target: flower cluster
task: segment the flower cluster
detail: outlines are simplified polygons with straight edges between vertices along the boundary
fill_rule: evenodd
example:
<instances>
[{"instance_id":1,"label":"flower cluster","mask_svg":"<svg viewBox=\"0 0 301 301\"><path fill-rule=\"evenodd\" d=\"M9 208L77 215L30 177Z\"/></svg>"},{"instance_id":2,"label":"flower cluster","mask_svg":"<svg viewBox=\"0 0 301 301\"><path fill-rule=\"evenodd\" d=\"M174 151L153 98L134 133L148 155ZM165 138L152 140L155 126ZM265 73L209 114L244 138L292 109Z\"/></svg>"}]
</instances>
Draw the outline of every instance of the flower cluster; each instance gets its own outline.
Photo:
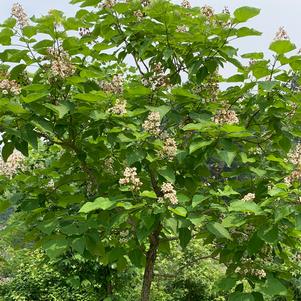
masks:
<instances>
[{"instance_id":1,"label":"flower cluster","mask_svg":"<svg viewBox=\"0 0 301 301\"><path fill-rule=\"evenodd\" d=\"M150 0L140 0L142 6L147 7L149 4L150 6Z\"/></svg>"},{"instance_id":2,"label":"flower cluster","mask_svg":"<svg viewBox=\"0 0 301 301\"><path fill-rule=\"evenodd\" d=\"M108 112L111 113L118 115L122 115L127 113L127 111L126 107L127 103L126 100L123 100L117 99L114 106L108 109Z\"/></svg>"},{"instance_id":3,"label":"flower cluster","mask_svg":"<svg viewBox=\"0 0 301 301\"><path fill-rule=\"evenodd\" d=\"M55 184L53 179L52 179L47 183L46 187L49 189L53 190L55 188Z\"/></svg>"},{"instance_id":4,"label":"flower cluster","mask_svg":"<svg viewBox=\"0 0 301 301\"><path fill-rule=\"evenodd\" d=\"M296 149L292 150L288 153L288 157L289 161L295 165L301 166L301 143L298 143L295 148Z\"/></svg>"},{"instance_id":5,"label":"flower cluster","mask_svg":"<svg viewBox=\"0 0 301 301\"><path fill-rule=\"evenodd\" d=\"M53 76L62 78L63 79L72 75L75 73L75 68L72 64L69 56L61 47L57 49L58 48L54 48L50 47L49 49L48 47L48 53L52 60L51 65L51 72Z\"/></svg>"},{"instance_id":6,"label":"flower cluster","mask_svg":"<svg viewBox=\"0 0 301 301\"><path fill-rule=\"evenodd\" d=\"M188 0L184 0L181 2L181 6L185 8L191 8L191 5L189 1Z\"/></svg>"},{"instance_id":7,"label":"flower cluster","mask_svg":"<svg viewBox=\"0 0 301 301\"><path fill-rule=\"evenodd\" d=\"M163 201L165 200L169 200L170 203L174 205L178 204L178 200L176 194L176 192L172 184L173 183L168 182L164 182L161 187L161 190L163 194L163 199L162 197L158 198L158 202L161 203L165 202Z\"/></svg>"},{"instance_id":8,"label":"flower cluster","mask_svg":"<svg viewBox=\"0 0 301 301\"><path fill-rule=\"evenodd\" d=\"M244 201L253 201L255 198L255 194L253 193L249 193L245 195L242 199Z\"/></svg>"},{"instance_id":9,"label":"flower cluster","mask_svg":"<svg viewBox=\"0 0 301 301\"><path fill-rule=\"evenodd\" d=\"M281 40L289 40L289 37L287 33L284 28L285 27L280 27L276 33L274 40L274 41Z\"/></svg>"},{"instance_id":10,"label":"flower cluster","mask_svg":"<svg viewBox=\"0 0 301 301\"><path fill-rule=\"evenodd\" d=\"M284 182L289 186L294 182L299 181L301 180L301 171L297 170L294 171L288 176L284 178Z\"/></svg>"},{"instance_id":11,"label":"flower cluster","mask_svg":"<svg viewBox=\"0 0 301 301\"><path fill-rule=\"evenodd\" d=\"M123 230L125 231L120 231L119 234L121 238L119 240L120 243L127 243L129 240L129 230Z\"/></svg>"},{"instance_id":12,"label":"flower cluster","mask_svg":"<svg viewBox=\"0 0 301 301\"><path fill-rule=\"evenodd\" d=\"M184 25L180 25L182 26L177 26L176 31L177 32L184 33L189 31L189 27L188 27Z\"/></svg>"},{"instance_id":13,"label":"flower cluster","mask_svg":"<svg viewBox=\"0 0 301 301\"><path fill-rule=\"evenodd\" d=\"M116 75L114 75L112 81L110 82L104 81L100 82L100 87L106 92L110 93L119 94L123 93L123 86L124 80L122 76L123 75L118 74Z\"/></svg>"},{"instance_id":14,"label":"flower cluster","mask_svg":"<svg viewBox=\"0 0 301 301\"><path fill-rule=\"evenodd\" d=\"M237 116L235 111L231 110L221 109L223 110L219 110L212 118L212 121L217 124L238 124L239 122L239 120Z\"/></svg>"},{"instance_id":15,"label":"flower cluster","mask_svg":"<svg viewBox=\"0 0 301 301\"><path fill-rule=\"evenodd\" d=\"M91 33L89 28L81 28L83 27L79 28L79 35L82 37L90 35Z\"/></svg>"},{"instance_id":16,"label":"flower cluster","mask_svg":"<svg viewBox=\"0 0 301 301\"><path fill-rule=\"evenodd\" d=\"M116 0L105 0L98 6L101 8L109 9L113 8L116 3Z\"/></svg>"},{"instance_id":17,"label":"flower cluster","mask_svg":"<svg viewBox=\"0 0 301 301\"><path fill-rule=\"evenodd\" d=\"M0 163L0 174L8 177L11 178L20 170L23 170L24 168L24 157L21 153L20 151L14 150L12 154L9 157L5 163L1 158Z\"/></svg>"},{"instance_id":18,"label":"flower cluster","mask_svg":"<svg viewBox=\"0 0 301 301\"><path fill-rule=\"evenodd\" d=\"M177 151L177 145L175 139L171 138L167 138L164 142L164 145L161 153L161 157L166 157L171 161L175 158Z\"/></svg>"},{"instance_id":19,"label":"flower cluster","mask_svg":"<svg viewBox=\"0 0 301 301\"><path fill-rule=\"evenodd\" d=\"M237 267L235 271L237 273L244 275L252 275L260 279L265 278L266 276L266 272L262 269L255 269L250 267L246 267L242 268L241 267ZM248 261L245 262L248 263Z\"/></svg>"},{"instance_id":20,"label":"flower cluster","mask_svg":"<svg viewBox=\"0 0 301 301\"><path fill-rule=\"evenodd\" d=\"M160 113L158 112L150 112L147 118L142 125L144 130L152 135L156 136L160 135L161 130L160 129Z\"/></svg>"},{"instance_id":21,"label":"flower cluster","mask_svg":"<svg viewBox=\"0 0 301 301\"><path fill-rule=\"evenodd\" d=\"M143 20L144 15L142 11L141 13L141 10L136 10L138 11L134 11L134 15L137 19L139 22Z\"/></svg>"},{"instance_id":22,"label":"flower cluster","mask_svg":"<svg viewBox=\"0 0 301 301\"><path fill-rule=\"evenodd\" d=\"M164 74L164 72L162 68L162 64L161 63L157 63L153 68L153 74L151 77L142 79L142 83L143 85L148 87L150 86L153 91L161 87L165 87L169 85L169 81L168 77Z\"/></svg>"},{"instance_id":23,"label":"flower cluster","mask_svg":"<svg viewBox=\"0 0 301 301\"><path fill-rule=\"evenodd\" d=\"M201 94L202 98L202 103L209 103L216 102L218 98L218 95L220 91L217 77L218 79L218 73L214 73L214 74L209 77L208 77L207 81L197 86L192 89L193 93L197 94Z\"/></svg>"},{"instance_id":24,"label":"flower cluster","mask_svg":"<svg viewBox=\"0 0 301 301\"><path fill-rule=\"evenodd\" d=\"M3 80L0 80L0 89L3 95L4 94L10 94L8 93L15 95L19 95L21 92L21 88L19 84L14 80L5 79L1 79Z\"/></svg>"},{"instance_id":25,"label":"flower cluster","mask_svg":"<svg viewBox=\"0 0 301 301\"><path fill-rule=\"evenodd\" d=\"M14 17L17 21L18 24L22 29L25 25L26 27L29 23L29 20L27 15L24 9L19 3L14 3L11 12L12 17Z\"/></svg>"},{"instance_id":26,"label":"flower cluster","mask_svg":"<svg viewBox=\"0 0 301 301\"><path fill-rule=\"evenodd\" d=\"M137 170L135 167L131 168L130 167L126 167L123 174L124 178L122 178L119 180L119 184L122 185L131 185L131 189L134 190L139 190L143 183L141 181L137 175Z\"/></svg>"},{"instance_id":27,"label":"flower cluster","mask_svg":"<svg viewBox=\"0 0 301 301\"><path fill-rule=\"evenodd\" d=\"M201 8L201 13L209 19L213 17L214 15L214 11L212 7L207 5L206 5L202 7Z\"/></svg>"}]
</instances>

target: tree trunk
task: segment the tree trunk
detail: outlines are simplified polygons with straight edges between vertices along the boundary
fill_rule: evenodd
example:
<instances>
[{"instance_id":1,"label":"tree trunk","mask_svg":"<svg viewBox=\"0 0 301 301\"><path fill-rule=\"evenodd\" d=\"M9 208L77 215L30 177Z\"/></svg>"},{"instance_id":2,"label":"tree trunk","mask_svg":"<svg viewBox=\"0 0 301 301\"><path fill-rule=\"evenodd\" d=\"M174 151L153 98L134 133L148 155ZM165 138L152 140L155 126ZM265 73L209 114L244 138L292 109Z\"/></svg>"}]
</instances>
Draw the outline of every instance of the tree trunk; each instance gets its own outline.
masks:
<instances>
[{"instance_id":1,"label":"tree trunk","mask_svg":"<svg viewBox=\"0 0 301 301\"><path fill-rule=\"evenodd\" d=\"M141 295L141 301L149 301L150 299L150 294L152 281L153 279L154 269L157 253L158 248L160 240L159 237L162 227L161 225L158 225L154 232L149 236L149 238L150 244L149 249L146 255L146 264L144 272L143 283Z\"/></svg>"}]
</instances>

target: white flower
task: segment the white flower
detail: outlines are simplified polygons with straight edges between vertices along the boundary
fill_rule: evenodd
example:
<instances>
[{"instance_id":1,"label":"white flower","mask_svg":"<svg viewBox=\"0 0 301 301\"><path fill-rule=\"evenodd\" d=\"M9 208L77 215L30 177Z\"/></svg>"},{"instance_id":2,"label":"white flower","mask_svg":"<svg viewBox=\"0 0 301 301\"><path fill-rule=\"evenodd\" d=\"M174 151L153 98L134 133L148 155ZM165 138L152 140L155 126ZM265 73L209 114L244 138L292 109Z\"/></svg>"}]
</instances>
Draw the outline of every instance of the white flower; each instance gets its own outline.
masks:
<instances>
[{"instance_id":1,"label":"white flower","mask_svg":"<svg viewBox=\"0 0 301 301\"><path fill-rule=\"evenodd\" d=\"M177 145L175 139L171 138L167 138L164 142L163 150L162 151L161 156L164 157L162 158L167 157L169 161L170 159L170 161L174 159L177 153Z\"/></svg>"},{"instance_id":2,"label":"white flower","mask_svg":"<svg viewBox=\"0 0 301 301\"><path fill-rule=\"evenodd\" d=\"M137 170L135 167L131 168L130 167L126 167L123 173L124 178L122 178L119 180L119 184L122 185L131 185L131 189L134 190L139 190L140 188L143 184L137 176Z\"/></svg>"},{"instance_id":3,"label":"white flower","mask_svg":"<svg viewBox=\"0 0 301 301\"><path fill-rule=\"evenodd\" d=\"M0 158L0 174L1 174L10 178L12 178L19 170L23 170L24 168L24 156L19 151L15 150L14 150L12 154L9 157L5 163L2 158L1 160Z\"/></svg>"},{"instance_id":4,"label":"white flower","mask_svg":"<svg viewBox=\"0 0 301 301\"><path fill-rule=\"evenodd\" d=\"M281 40L289 40L289 37L287 33L284 28L285 27L280 27L276 33L274 40L274 41Z\"/></svg>"},{"instance_id":5,"label":"white flower","mask_svg":"<svg viewBox=\"0 0 301 301\"><path fill-rule=\"evenodd\" d=\"M238 124L239 122L239 120L237 116L235 111L231 110L221 109L223 110L220 110L213 116L212 121L216 123L217 124Z\"/></svg>"},{"instance_id":6,"label":"white flower","mask_svg":"<svg viewBox=\"0 0 301 301\"><path fill-rule=\"evenodd\" d=\"M255 194L253 193L249 193L245 195L242 199L244 201L253 201L255 198Z\"/></svg>"},{"instance_id":7,"label":"white flower","mask_svg":"<svg viewBox=\"0 0 301 301\"><path fill-rule=\"evenodd\" d=\"M163 199L168 200L169 200L171 204L175 205L178 204L178 200L176 194L176 192L172 183L168 182L164 182L161 187L161 191L163 192ZM158 202L162 202L162 198L161 200L159 197Z\"/></svg>"},{"instance_id":8,"label":"white flower","mask_svg":"<svg viewBox=\"0 0 301 301\"><path fill-rule=\"evenodd\" d=\"M160 134L160 113L158 112L150 112L146 120L144 122L142 126L144 130L152 135L156 136Z\"/></svg>"},{"instance_id":9,"label":"white flower","mask_svg":"<svg viewBox=\"0 0 301 301\"><path fill-rule=\"evenodd\" d=\"M291 163L295 165L301 165L301 143L298 143L295 148L288 153L288 158Z\"/></svg>"},{"instance_id":10,"label":"white flower","mask_svg":"<svg viewBox=\"0 0 301 301\"><path fill-rule=\"evenodd\" d=\"M191 8L191 5L189 1L187 0L183 0L181 4L182 7L187 8Z\"/></svg>"},{"instance_id":11,"label":"white flower","mask_svg":"<svg viewBox=\"0 0 301 301\"><path fill-rule=\"evenodd\" d=\"M21 88L19 84L14 80L5 79L1 79L3 80L0 80L0 89L2 93L6 95L6 94L10 93L14 95L19 95L21 92Z\"/></svg>"},{"instance_id":12,"label":"white flower","mask_svg":"<svg viewBox=\"0 0 301 301\"><path fill-rule=\"evenodd\" d=\"M127 111L126 107L127 103L126 100L123 100L117 99L115 105L107 110L109 111L107 112L112 113L118 115L122 115L127 113Z\"/></svg>"},{"instance_id":13,"label":"white flower","mask_svg":"<svg viewBox=\"0 0 301 301\"><path fill-rule=\"evenodd\" d=\"M180 25L182 26L177 26L176 31L177 32L179 32L184 33L189 31L189 27L185 26L186 25Z\"/></svg>"},{"instance_id":14,"label":"white flower","mask_svg":"<svg viewBox=\"0 0 301 301\"><path fill-rule=\"evenodd\" d=\"M27 26L29 24L29 20L27 15L24 9L19 3L14 3L11 12L12 17L16 18L17 20L18 25L22 28L25 26Z\"/></svg>"}]
</instances>

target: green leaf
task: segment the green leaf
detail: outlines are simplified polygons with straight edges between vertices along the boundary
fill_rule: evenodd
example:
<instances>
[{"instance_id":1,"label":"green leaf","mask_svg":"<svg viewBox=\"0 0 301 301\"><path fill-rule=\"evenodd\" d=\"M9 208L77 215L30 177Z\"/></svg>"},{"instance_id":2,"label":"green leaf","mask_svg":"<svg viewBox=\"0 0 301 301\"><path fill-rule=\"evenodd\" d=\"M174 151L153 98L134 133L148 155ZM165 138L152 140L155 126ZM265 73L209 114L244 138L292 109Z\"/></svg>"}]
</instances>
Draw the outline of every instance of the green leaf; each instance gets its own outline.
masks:
<instances>
[{"instance_id":1,"label":"green leaf","mask_svg":"<svg viewBox=\"0 0 301 301\"><path fill-rule=\"evenodd\" d=\"M0 213L6 211L10 206L10 202L7 200L0 200Z\"/></svg>"},{"instance_id":2,"label":"green leaf","mask_svg":"<svg viewBox=\"0 0 301 301\"><path fill-rule=\"evenodd\" d=\"M175 174L173 170L169 167L166 167L166 166L158 170L158 173L168 181L168 182L175 183Z\"/></svg>"},{"instance_id":3,"label":"green leaf","mask_svg":"<svg viewBox=\"0 0 301 301\"><path fill-rule=\"evenodd\" d=\"M217 284L219 289L223 291L228 291L232 289L235 285L237 281L237 278L233 277L226 277L219 280Z\"/></svg>"},{"instance_id":4,"label":"green leaf","mask_svg":"<svg viewBox=\"0 0 301 301\"><path fill-rule=\"evenodd\" d=\"M241 27L243 28L239 28L236 32L237 37L256 36L258 36L262 35L262 33L254 29L246 27Z\"/></svg>"},{"instance_id":5,"label":"green leaf","mask_svg":"<svg viewBox=\"0 0 301 301\"><path fill-rule=\"evenodd\" d=\"M263 52L252 52L250 53L246 53L242 55L242 58L255 59L263 59L264 57L264 56Z\"/></svg>"},{"instance_id":6,"label":"green leaf","mask_svg":"<svg viewBox=\"0 0 301 301\"><path fill-rule=\"evenodd\" d=\"M86 93L82 94L82 93L74 95L74 98L77 99L90 102L97 102L106 98L106 94L104 92L100 91L96 92L98 93Z\"/></svg>"},{"instance_id":7,"label":"green leaf","mask_svg":"<svg viewBox=\"0 0 301 301\"><path fill-rule=\"evenodd\" d=\"M240 22L244 22L256 16L260 13L260 9L252 7L246 6L238 8L234 11L234 15L237 21Z\"/></svg>"},{"instance_id":8,"label":"green leaf","mask_svg":"<svg viewBox=\"0 0 301 301\"><path fill-rule=\"evenodd\" d=\"M258 168L252 167L250 167L250 171L254 172L254 173L260 177L263 177L266 173L266 171Z\"/></svg>"},{"instance_id":9,"label":"green leaf","mask_svg":"<svg viewBox=\"0 0 301 301\"><path fill-rule=\"evenodd\" d=\"M294 44L288 40L276 40L270 44L269 49L280 55L280 54L284 54L293 50L297 48L296 47L295 44Z\"/></svg>"},{"instance_id":10,"label":"green leaf","mask_svg":"<svg viewBox=\"0 0 301 301\"><path fill-rule=\"evenodd\" d=\"M263 241L273 244L277 242L278 242L279 237L279 233L278 229L276 225L275 226L271 226L263 225L259 230L257 234Z\"/></svg>"},{"instance_id":11,"label":"green leaf","mask_svg":"<svg viewBox=\"0 0 301 301\"><path fill-rule=\"evenodd\" d=\"M186 247L190 241L192 237L191 234L191 230L187 228L180 228L179 231L180 246L184 249L185 247L186 249Z\"/></svg>"},{"instance_id":12,"label":"green leaf","mask_svg":"<svg viewBox=\"0 0 301 301\"><path fill-rule=\"evenodd\" d=\"M254 296L252 294L248 293L237 293L239 292L231 294L228 300L229 301L255 301Z\"/></svg>"},{"instance_id":13,"label":"green leaf","mask_svg":"<svg viewBox=\"0 0 301 301\"><path fill-rule=\"evenodd\" d=\"M26 103L30 103L38 100L47 96L49 94L45 92L42 93L34 93L30 94L25 97L22 97L22 101Z\"/></svg>"},{"instance_id":14,"label":"green leaf","mask_svg":"<svg viewBox=\"0 0 301 301\"><path fill-rule=\"evenodd\" d=\"M107 198L100 197L96 199L95 198L94 202L88 202L82 206L80 210L78 211L81 213L88 213L92 211L99 210L99 209L106 210L110 208L116 204L115 202Z\"/></svg>"},{"instance_id":15,"label":"green leaf","mask_svg":"<svg viewBox=\"0 0 301 301\"><path fill-rule=\"evenodd\" d=\"M222 161L223 161L228 165L226 166L231 167L232 164L234 159L236 156L236 152L226 151L222 150L218 150L217 152L219 157L220 157Z\"/></svg>"},{"instance_id":16,"label":"green leaf","mask_svg":"<svg viewBox=\"0 0 301 301\"><path fill-rule=\"evenodd\" d=\"M278 296L286 296L288 292L287 288L277 279L270 275L267 279L265 284L261 289L265 294L272 297L277 295Z\"/></svg>"},{"instance_id":17,"label":"green leaf","mask_svg":"<svg viewBox=\"0 0 301 301\"><path fill-rule=\"evenodd\" d=\"M83 254L84 252L86 243L85 242L85 238L83 237L79 237L81 238L77 238L72 241L71 245L72 249L80 254Z\"/></svg>"},{"instance_id":18,"label":"green leaf","mask_svg":"<svg viewBox=\"0 0 301 301\"><path fill-rule=\"evenodd\" d=\"M208 196L200 195L194 195L192 199L192 207L195 207L207 199L208 199Z\"/></svg>"},{"instance_id":19,"label":"green leaf","mask_svg":"<svg viewBox=\"0 0 301 301\"><path fill-rule=\"evenodd\" d=\"M6 143L5 143L2 149L2 157L5 162L6 162L10 155L13 153L14 149L14 144L12 142L8 142Z\"/></svg>"},{"instance_id":20,"label":"green leaf","mask_svg":"<svg viewBox=\"0 0 301 301\"><path fill-rule=\"evenodd\" d=\"M230 206L229 207L229 211L240 212L251 212L257 214L261 214L262 212L261 208L255 202L249 201L239 200L237 201L231 202Z\"/></svg>"},{"instance_id":21,"label":"green leaf","mask_svg":"<svg viewBox=\"0 0 301 301\"><path fill-rule=\"evenodd\" d=\"M186 217L187 213L187 210L183 207L175 207L177 208L168 207L169 210L175 214L179 216Z\"/></svg>"},{"instance_id":22,"label":"green leaf","mask_svg":"<svg viewBox=\"0 0 301 301\"><path fill-rule=\"evenodd\" d=\"M48 104L44 104L44 106L55 112L60 119L64 117L70 110L70 104L66 103L60 103L59 105L55 105L47 103Z\"/></svg>"},{"instance_id":23,"label":"green leaf","mask_svg":"<svg viewBox=\"0 0 301 301\"><path fill-rule=\"evenodd\" d=\"M232 238L230 234L226 228L219 223L215 222L211 222L206 225L206 226L209 232L210 232L216 236L218 238L225 238L229 240L232 240Z\"/></svg>"},{"instance_id":24,"label":"green leaf","mask_svg":"<svg viewBox=\"0 0 301 301\"><path fill-rule=\"evenodd\" d=\"M148 106L145 107L151 111L155 112L159 112L160 114L161 119L170 111L171 107L164 105L158 107Z\"/></svg>"},{"instance_id":25,"label":"green leaf","mask_svg":"<svg viewBox=\"0 0 301 301\"><path fill-rule=\"evenodd\" d=\"M201 148L203 148L213 143L214 140L209 140L211 141L193 141L190 145L189 150L190 154L191 154Z\"/></svg>"},{"instance_id":26,"label":"green leaf","mask_svg":"<svg viewBox=\"0 0 301 301\"><path fill-rule=\"evenodd\" d=\"M153 191L144 191L140 193L140 196L150 198L157 199L157 196L155 192Z\"/></svg>"},{"instance_id":27,"label":"green leaf","mask_svg":"<svg viewBox=\"0 0 301 301\"><path fill-rule=\"evenodd\" d=\"M58 257L64 253L67 249L68 245L68 241L66 239L59 237L56 239L45 241L42 246L45 250L47 255L52 259Z\"/></svg>"}]
</instances>

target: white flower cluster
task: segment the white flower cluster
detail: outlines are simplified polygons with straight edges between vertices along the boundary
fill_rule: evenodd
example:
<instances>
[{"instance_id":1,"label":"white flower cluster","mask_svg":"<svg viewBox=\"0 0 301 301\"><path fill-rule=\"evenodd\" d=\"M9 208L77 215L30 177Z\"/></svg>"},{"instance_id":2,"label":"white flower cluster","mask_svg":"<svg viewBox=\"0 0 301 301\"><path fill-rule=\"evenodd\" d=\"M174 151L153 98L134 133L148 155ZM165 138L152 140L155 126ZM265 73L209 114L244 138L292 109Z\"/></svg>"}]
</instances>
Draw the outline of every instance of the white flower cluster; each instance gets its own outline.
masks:
<instances>
[{"instance_id":1,"label":"white flower cluster","mask_svg":"<svg viewBox=\"0 0 301 301\"><path fill-rule=\"evenodd\" d=\"M244 275L252 275L261 279L266 277L266 272L262 269L255 269L250 267L240 268L242 267L237 267L235 271L237 273Z\"/></svg>"},{"instance_id":2,"label":"white flower cluster","mask_svg":"<svg viewBox=\"0 0 301 301\"><path fill-rule=\"evenodd\" d=\"M230 14L230 11L228 7L226 6L225 6L222 11L222 13L226 14Z\"/></svg>"},{"instance_id":3,"label":"white flower cluster","mask_svg":"<svg viewBox=\"0 0 301 301\"><path fill-rule=\"evenodd\" d=\"M147 7L149 4L150 6L150 0L140 0L142 6Z\"/></svg>"},{"instance_id":4,"label":"white flower cluster","mask_svg":"<svg viewBox=\"0 0 301 301\"><path fill-rule=\"evenodd\" d=\"M144 15L142 11L141 13L141 10L136 10L138 11L134 11L134 15L137 19L139 22L143 20Z\"/></svg>"},{"instance_id":5,"label":"white flower cluster","mask_svg":"<svg viewBox=\"0 0 301 301\"><path fill-rule=\"evenodd\" d=\"M189 1L188 0L184 0L181 2L181 6L185 8L189 8L187 9L191 8L191 5Z\"/></svg>"},{"instance_id":6,"label":"white flower cluster","mask_svg":"<svg viewBox=\"0 0 301 301\"><path fill-rule=\"evenodd\" d=\"M119 75L114 75L112 80L111 82L103 81L100 82L100 87L106 92L115 94L119 94L123 93L123 86L124 80L122 76L123 75L117 74Z\"/></svg>"},{"instance_id":7,"label":"white flower cluster","mask_svg":"<svg viewBox=\"0 0 301 301\"><path fill-rule=\"evenodd\" d=\"M24 168L24 156L19 151L15 150L14 150L12 154L9 157L5 163L3 159L0 159L0 174L8 177L11 178L20 170L23 170Z\"/></svg>"},{"instance_id":8,"label":"white flower cluster","mask_svg":"<svg viewBox=\"0 0 301 301\"><path fill-rule=\"evenodd\" d=\"M1 79L3 80L0 80L0 89L2 94L6 94L5 95L10 93L14 95L19 95L21 92L21 88L19 84L14 80L5 79Z\"/></svg>"},{"instance_id":9,"label":"white flower cluster","mask_svg":"<svg viewBox=\"0 0 301 301\"><path fill-rule=\"evenodd\" d=\"M104 0L100 5L99 3L99 7L102 8L109 9L113 8L116 3L116 0Z\"/></svg>"},{"instance_id":10,"label":"white flower cluster","mask_svg":"<svg viewBox=\"0 0 301 301\"><path fill-rule=\"evenodd\" d=\"M161 87L167 87L169 84L169 80L167 76L164 73L161 63L157 63L154 67L153 70L153 74L151 77L142 79L142 84L147 87L151 87L151 88L153 91Z\"/></svg>"},{"instance_id":11,"label":"white flower cluster","mask_svg":"<svg viewBox=\"0 0 301 301\"><path fill-rule=\"evenodd\" d=\"M91 33L89 28L81 28L83 27L79 28L79 35L82 37L90 35Z\"/></svg>"},{"instance_id":12,"label":"white flower cluster","mask_svg":"<svg viewBox=\"0 0 301 301\"><path fill-rule=\"evenodd\" d=\"M281 40L289 40L289 37L287 33L284 28L285 27L280 27L276 33L274 40L274 41Z\"/></svg>"},{"instance_id":13,"label":"white flower cluster","mask_svg":"<svg viewBox=\"0 0 301 301\"><path fill-rule=\"evenodd\" d=\"M142 126L144 130L152 135L157 136L159 136L161 131L160 128L160 113L158 112L150 112L147 118L144 122Z\"/></svg>"},{"instance_id":14,"label":"white flower cluster","mask_svg":"<svg viewBox=\"0 0 301 301\"><path fill-rule=\"evenodd\" d=\"M127 243L129 240L129 230L123 230L125 231L120 231L119 235L120 235L121 238L119 240L120 243Z\"/></svg>"},{"instance_id":15,"label":"white flower cluster","mask_svg":"<svg viewBox=\"0 0 301 301\"><path fill-rule=\"evenodd\" d=\"M46 187L52 190L55 188L55 184L53 179L52 179L47 183Z\"/></svg>"},{"instance_id":16,"label":"white flower cluster","mask_svg":"<svg viewBox=\"0 0 301 301\"><path fill-rule=\"evenodd\" d=\"M239 120L237 116L235 111L231 110L221 109L223 110L219 110L212 118L212 121L217 124L238 124L239 122Z\"/></svg>"},{"instance_id":17,"label":"white flower cluster","mask_svg":"<svg viewBox=\"0 0 301 301\"><path fill-rule=\"evenodd\" d=\"M128 101L124 100L117 99L113 107L112 107L108 109L108 113L110 113L118 115L122 115L127 113L126 104L127 106L127 102Z\"/></svg>"},{"instance_id":18,"label":"white flower cluster","mask_svg":"<svg viewBox=\"0 0 301 301\"><path fill-rule=\"evenodd\" d=\"M27 15L23 7L18 3L14 3L11 12L11 16L15 18L17 21L18 24L22 29L25 25L26 27L29 23L29 20Z\"/></svg>"},{"instance_id":19,"label":"white flower cluster","mask_svg":"<svg viewBox=\"0 0 301 301\"><path fill-rule=\"evenodd\" d=\"M161 153L161 157L167 157L168 159L168 160L172 161L175 157L177 153L177 146L176 142L174 138L167 138L164 142L163 148Z\"/></svg>"},{"instance_id":20,"label":"white flower cluster","mask_svg":"<svg viewBox=\"0 0 301 301\"><path fill-rule=\"evenodd\" d=\"M163 194L163 197L158 198L158 202L160 203L164 203L164 200L168 200L171 204L175 205L178 204L178 200L176 194L176 192L173 185L169 182L164 182L161 187L161 190Z\"/></svg>"},{"instance_id":21,"label":"white flower cluster","mask_svg":"<svg viewBox=\"0 0 301 301\"><path fill-rule=\"evenodd\" d=\"M61 48L58 49L50 47L49 49L48 47L48 53L52 60L51 65L51 72L53 76L62 78L63 79L72 75L75 73L75 68L71 63L69 55Z\"/></svg>"},{"instance_id":22,"label":"white flower cluster","mask_svg":"<svg viewBox=\"0 0 301 301\"><path fill-rule=\"evenodd\" d=\"M122 185L130 185L132 190L139 190L140 188L143 184L137 175L137 171L136 167L130 168L131 167L126 167L123 174L124 178L122 178L119 180L119 184Z\"/></svg>"},{"instance_id":23,"label":"white flower cluster","mask_svg":"<svg viewBox=\"0 0 301 301\"><path fill-rule=\"evenodd\" d=\"M288 157L289 161L295 165L301 166L301 143L298 143L295 148L296 149L291 150L288 154Z\"/></svg>"},{"instance_id":24,"label":"white flower cluster","mask_svg":"<svg viewBox=\"0 0 301 301\"><path fill-rule=\"evenodd\" d=\"M201 7L201 13L209 19L213 17L214 15L214 11L212 7L207 5L203 5L205 6Z\"/></svg>"},{"instance_id":25,"label":"white flower cluster","mask_svg":"<svg viewBox=\"0 0 301 301\"><path fill-rule=\"evenodd\" d=\"M253 193L249 193L245 195L242 199L244 201L253 201L255 198L255 194Z\"/></svg>"},{"instance_id":26,"label":"white flower cluster","mask_svg":"<svg viewBox=\"0 0 301 301\"><path fill-rule=\"evenodd\" d=\"M284 182L289 186L294 182L299 181L301 181L301 171L297 170L294 171L288 176L284 178Z\"/></svg>"},{"instance_id":27,"label":"white flower cluster","mask_svg":"<svg viewBox=\"0 0 301 301\"><path fill-rule=\"evenodd\" d=\"M181 26L177 26L176 31L176 32L185 33L189 31L189 27L185 25L179 25Z\"/></svg>"}]
</instances>

